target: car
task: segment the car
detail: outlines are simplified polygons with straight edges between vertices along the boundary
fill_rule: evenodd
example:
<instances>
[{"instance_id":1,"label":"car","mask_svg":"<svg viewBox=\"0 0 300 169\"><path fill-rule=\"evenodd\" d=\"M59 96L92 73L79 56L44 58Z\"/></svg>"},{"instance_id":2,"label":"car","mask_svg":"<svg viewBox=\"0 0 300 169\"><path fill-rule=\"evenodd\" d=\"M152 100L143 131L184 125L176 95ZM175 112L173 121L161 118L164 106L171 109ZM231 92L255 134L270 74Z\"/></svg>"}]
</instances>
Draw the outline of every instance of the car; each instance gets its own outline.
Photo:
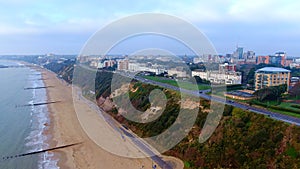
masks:
<instances>
[{"instance_id":1,"label":"car","mask_svg":"<svg viewBox=\"0 0 300 169\"><path fill-rule=\"evenodd\" d=\"M128 127L126 125L122 124L122 127L126 129L127 131L128 129Z\"/></svg>"}]
</instances>

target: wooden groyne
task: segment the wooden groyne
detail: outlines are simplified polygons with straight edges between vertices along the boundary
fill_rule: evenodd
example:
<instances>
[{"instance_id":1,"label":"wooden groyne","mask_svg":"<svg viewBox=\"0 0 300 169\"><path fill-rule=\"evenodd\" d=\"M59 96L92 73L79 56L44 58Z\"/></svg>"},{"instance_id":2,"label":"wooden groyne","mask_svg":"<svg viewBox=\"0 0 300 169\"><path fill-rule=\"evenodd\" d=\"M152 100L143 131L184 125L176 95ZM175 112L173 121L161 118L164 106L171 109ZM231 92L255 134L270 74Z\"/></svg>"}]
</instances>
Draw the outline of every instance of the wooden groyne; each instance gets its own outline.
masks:
<instances>
[{"instance_id":1,"label":"wooden groyne","mask_svg":"<svg viewBox=\"0 0 300 169\"><path fill-rule=\"evenodd\" d=\"M55 86L41 86L39 87L30 87L24 88L24 90L28 90L39 89L52 88Z\"/></svg>"},{"instance_id":2,"label":"wooden groyne","mask_svg":"<svg viewBox=\"0 0 300 169\"><path fill-rule=\"evenodd\" d=\"M28 156L36 154L44 153L50 151L62 149L74 146L81 144L83 143L81 142L77 143L76 143L65 145L52 148L40 150L39 151L35 151L27 153L19 154L18 155L6 156L1 158L2 160L2 162L6 160L13 159L21 157Z\"/></svg>"},{"instance_id":3,"label":"wooden groyne","mask_svg":"<svg viewBox=\"0 0 300 169\"><path fill-rule=\"evenodd\" d=\"M62 102L60 101L53 101L49 102L44 102L36 103L21 105L16 105L16 107L20 107L33 106L38 106L52 104Z\"/></svg>"}]
</instances>

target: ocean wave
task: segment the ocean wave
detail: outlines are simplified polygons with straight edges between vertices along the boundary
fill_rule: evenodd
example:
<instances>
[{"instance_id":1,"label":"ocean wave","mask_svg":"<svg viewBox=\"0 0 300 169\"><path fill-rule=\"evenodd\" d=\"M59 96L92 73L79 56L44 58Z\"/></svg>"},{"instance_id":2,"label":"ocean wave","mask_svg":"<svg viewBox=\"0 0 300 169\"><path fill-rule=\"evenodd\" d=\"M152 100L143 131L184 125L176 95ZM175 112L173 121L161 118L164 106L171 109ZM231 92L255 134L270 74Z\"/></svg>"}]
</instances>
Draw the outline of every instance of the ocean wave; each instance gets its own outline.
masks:
<instances>
[{"instance_id":1,"label":"ocean wave","mask_svg":"<svg viewBox=\"0 0 300 169\"><path fill-rule=\"evenodd\" d=\"M38 164L38 168L47 169L58 169L61 168L57 166L58 160L59 159L54 159L53 156L54 158L54 153L52 153L46 152L46 153L42 155L43 160L44 161Z\"/></svg>"},{"instance_id":2,"label":"ocean wave","mask_svg":"<svg viewBox=\"0 0 300 169\"><path fill-rule=\"evenodd\" d=\"M44 134L47 129L48 124L50 124L50 121L48 107L45 105L41 106L31 106L31 122L30 120L31 126L31 130L29 134L26 138L26 145L29 149L30 152L44 149L49 148L47 141L49 138ZM55 153L47 152L39 155L40 159L38 162L38 168L41 169L60 169L57 165L58 159L55 159L54 154ZM29 101L29 105L30 104L37 102L41 102L47 100L46 90L44 89L40 89L38 90L32 90L32 100ZM44 85L43 81L31 81L30 83L31 87L33 87L44 86ZM40 74L37 78L41 78ZM35 71L35 73L39 73L37 72Z\"/></svg>"}]
</instances>

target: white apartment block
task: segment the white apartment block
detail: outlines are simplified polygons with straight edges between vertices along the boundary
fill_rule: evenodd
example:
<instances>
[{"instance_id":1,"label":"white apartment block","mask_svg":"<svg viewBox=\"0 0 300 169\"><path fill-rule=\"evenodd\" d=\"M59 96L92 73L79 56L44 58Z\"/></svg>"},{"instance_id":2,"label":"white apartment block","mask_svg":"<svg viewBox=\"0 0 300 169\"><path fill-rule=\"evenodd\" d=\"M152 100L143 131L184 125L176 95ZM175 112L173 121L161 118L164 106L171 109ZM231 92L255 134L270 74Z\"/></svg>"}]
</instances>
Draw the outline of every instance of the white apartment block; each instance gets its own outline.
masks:
<instances>
[{"instance_id":1,"label":"white apartment block","mask_svg":"<svg viewBox=\"0 0 300 169\"><path fill-rule=\"evenodd\" d=\"M240 72L229 72L221 73L218 71L208 71L204 72L198 71L192 71L192 76L198 76L202 79L208 80L212 83L223 84L241 84L242 82L242 76Z\"/></svg>"},{"instance_id":2,"label":"white apartment block","mask_svg":"<svg viewBox=\"0 0 300 169\"><path fill-rule=\"evenodd\" d=\"M132 62L129 62L128 65L128 70L132 72L151 72L157 74L157 75L165 72L166 70L166 69L158 67L160 66L155 66L149 67L145 64Z\"/></svg>"}]
</instances>

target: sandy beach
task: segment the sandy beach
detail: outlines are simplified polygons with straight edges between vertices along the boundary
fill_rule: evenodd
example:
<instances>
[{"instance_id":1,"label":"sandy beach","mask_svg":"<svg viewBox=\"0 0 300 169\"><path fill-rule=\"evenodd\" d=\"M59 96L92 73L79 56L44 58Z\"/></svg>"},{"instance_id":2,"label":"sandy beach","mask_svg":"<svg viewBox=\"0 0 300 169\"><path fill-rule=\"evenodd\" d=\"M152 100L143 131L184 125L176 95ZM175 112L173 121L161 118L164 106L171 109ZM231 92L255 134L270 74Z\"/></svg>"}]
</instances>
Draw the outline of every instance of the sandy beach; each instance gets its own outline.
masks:
<instances>
[{"instance_id":1,"label":"sandy beach","mask_svg":"<svg viewBox=\"0 0 300 169\"><path fill-rule=\"evenodd\" d=\"M140 169L140 168L151 169L153 162L150 158L137 159L127 158L115 155L101 148L89 138L82 128L78 120L74 107L72 95L72 87L62 80L58 79L54 73L41 69L43 75L45 86L55 86L52 88L47 88L48 101L62 101L54 104L49 104L48 106L50 114L51 122L49 129L45 134L49 134L51 139L49 141L50 147L59 146L81 142L82 144L60 150L54 150L55 158L59 158L58 166L62 169L99 169L103 168L110 169L135 169L133 168ZM97 116L96 112L92 109L83 101L79 99L76 103L85 114L82 114L86 120L98 119L95 120L101 123L101 118ZM113 131L109 127L109 125L102 125L100 129L105 130L108 136L112 138L112 144L119 144L117 137ZM164 161L168 161L178 168L183 168L183 164L182 161L171 157L164 157ZM133 150L138 148L136 146L127 142L126 147ZM93 123L88 127L95 128L95 132L99 132L97 126L93 126Z\"/></svg>"}]
</instances>

